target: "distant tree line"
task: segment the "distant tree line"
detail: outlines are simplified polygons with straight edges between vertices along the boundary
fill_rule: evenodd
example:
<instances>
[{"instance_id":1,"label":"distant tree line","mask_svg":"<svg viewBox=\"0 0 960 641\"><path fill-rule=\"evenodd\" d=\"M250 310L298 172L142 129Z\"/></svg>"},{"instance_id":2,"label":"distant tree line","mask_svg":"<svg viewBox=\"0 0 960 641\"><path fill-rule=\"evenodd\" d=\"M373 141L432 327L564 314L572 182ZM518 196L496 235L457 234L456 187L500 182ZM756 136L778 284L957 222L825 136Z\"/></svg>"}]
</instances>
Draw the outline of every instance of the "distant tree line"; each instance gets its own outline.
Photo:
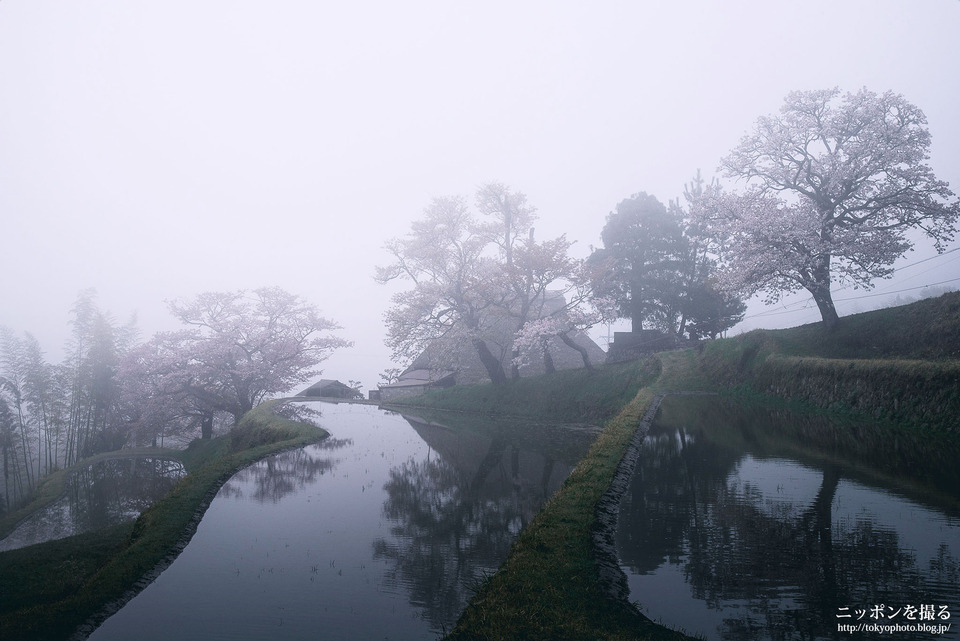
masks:
<instances>
[{"instance_id":1,"label":"distant tree line","mask_svg":"<svg viewBox=\"0 0 960 641\"><path fill-rule=\"evenodd\" d=\"M28 333L21 338L5 328L0 335L0 453L3 475L0 512L12 508L30 496L39 478L89 456L133 444L159 444L167 437L199 431L203 438L211 438L216 421L234 422L267 396L287 390L315 375L317 364L347 342L331 334L339 326L321 316L313 306L278 288L264 288L249 292L205 293L190 301L174 301L168 306L186 329L161 333L140 344L134 324L118 325L97 306L94 291L82 292L71 312L71 333L64 362L48 364L36 339Z\"/></svg>"},{"instance_id":2,"label":"distant tree line","mask_svg":"<svg viewBox=\"0 0 960 641\"><path fill-rule=\"evenodd\" d=\"M699 174L684 188L684 199L662 204L656 197L642 192L622 201L608 217L601 235L604 244L585 261L571 259L566 237L539 242L533 236L534 210L523 195L500 184L483 185L475 195L476 216L462 197L435 198L407 236L387 243L394 261L378 270L379 281L408 280L412 289L396 294L386 315L387 341L398 361L409 362L431 343L470 341L495 384L508 379L490 345L491 324L509 322L514 333L512 376L517 376L517 364L540 357L550 371L548 340L560 339L569 344L572 333L614 318L631 319L633 332L654 329L688 339L714 338L741 320L745 310L744 299L762 292L771 303L788 293L806 290L816 303L828 330L840 321L830 292L834 282L868 288L876 278L890 277L894 261L913 247L908 232L921 230L941 253L953 238L960 207L946 183L936 178L927 163L931 139L923 112L896 93L876 94L866 89L844 95L833 89L789 93L778 116L763 117L720 164L725 176L744 183L743 192L727 191L715 179L708 185ZM565 295L563 308L548 310L545 303L551 290Z\"/></svg>"}]
</instances>

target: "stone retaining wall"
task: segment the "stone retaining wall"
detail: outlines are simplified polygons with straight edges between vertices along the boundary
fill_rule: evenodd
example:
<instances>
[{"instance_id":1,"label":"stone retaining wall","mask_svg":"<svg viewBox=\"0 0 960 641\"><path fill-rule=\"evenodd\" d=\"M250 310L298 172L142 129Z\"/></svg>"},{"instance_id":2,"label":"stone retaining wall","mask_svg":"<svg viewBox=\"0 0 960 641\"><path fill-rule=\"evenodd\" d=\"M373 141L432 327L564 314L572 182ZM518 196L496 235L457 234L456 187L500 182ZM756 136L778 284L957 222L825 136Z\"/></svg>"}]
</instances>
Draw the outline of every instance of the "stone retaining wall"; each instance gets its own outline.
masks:
<instances>
[{"instance_id":1,"label":"stone retaining wall","mask_svg":"<svg viewBox=\"0 0 960 641\"><path fill-rule=\"evenodd\" d=\"M759 391L789 399L801 399L829 409L849 408L879 418L913 423L941 430L960 431L960 363L893 360L858 360L786 357L772 354L756 367L746 382Z\"/></svg>"}]
</instances>

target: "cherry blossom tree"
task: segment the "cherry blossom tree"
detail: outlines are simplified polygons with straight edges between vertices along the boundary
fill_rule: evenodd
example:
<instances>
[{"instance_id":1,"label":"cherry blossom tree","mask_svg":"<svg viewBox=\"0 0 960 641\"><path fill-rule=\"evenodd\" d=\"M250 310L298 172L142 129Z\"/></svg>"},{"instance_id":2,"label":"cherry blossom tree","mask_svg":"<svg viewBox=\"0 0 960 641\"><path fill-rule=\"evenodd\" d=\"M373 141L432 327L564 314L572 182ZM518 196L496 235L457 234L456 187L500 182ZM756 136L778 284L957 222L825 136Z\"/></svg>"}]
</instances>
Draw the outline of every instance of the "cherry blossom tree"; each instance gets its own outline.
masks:
<instances>
[{"instance_id":1,"label":"cherry blossom tree","mask_svg":"<svg viewBox=\"0 0 960 641\"><path fill-rule=\"evenodd\" d=\"M478 228L489 235L491 241L498 246L505 264L512 266L514 247L528 235L536 218L536 209L528 204L526 195L512 190L502 183L489 183L480 187L476 194L476 206L481 214L490 221L479 224Z\"/></svg>"},{"instance_id":2,"label":"cherry blossom tree","mask_svg":"<svg viewBox=\"0 0 960 641\"><path fill-rule=\"evenodd\" d=\"M534 359L543 357L547 372L553 371L549 355L550 340L557 339L580 354L585 369L593 369L587 350L575 341L574 336L600 323L611 322L617 318L616 303L612 298L594 297L586 279L582 279L577 282L572 296L560 308L529 321L519 328L515 335L513 365L518 368L531 363Z\"/></svg>"},{"instance_id":3,"label":"cherry blossom tree","mask_svg":"<svg viewBox=\"0 0 960 641\"><path fill-rule=\"evenodd\" d=\"M188 327L183 331L159 334L136 354L127 371L140 373L134 379L142 382L144 396L153 400L139 409L138 421L153 421L185 415L199 417L204 437L209 435L215 411L225 411L233 415L235 422L269 395L286 391L318 374L316 367L336 349L349 346L349 342L329 333L340 328L334 322L321 316L314 306L277 287L246 291L202 293L191 301L175 301L169 304L172 313Z\"/></svg>"},{"instance_id":4,"label":"cherry blossom tree","mask_svg":"<svg viewBox=\"0 0 960 641\"><path fill-rule=\"evenodd\" d=\"M119 377L122 383L121 406L128 432L128 442L157 442L164 437L188 432L200 425L202 438L212 438L213 417L217 411L226 411L226 406L215 389L204 384L201 377L204 367L192 353L196 338L195 333L190 331L158 333L148 341L132 349L121 363Z\"/></svg>"},{"instance_id":5,"label":"cherry blossom tree","mask_svg":"<svg viewBox=\"0 0 960 641\"><path fill-rule=\"evenodd\" d=\"M546 327L543 323L535 324L548 315L558 319L584 304L587 298L588 291L583 287L584 281L578 277L582 271L582 262L569 256L569 249L572 244L564 235L544 242L536 242L531 229L528 237L515 246L513 261L502 265L509 288L508 300L505 306L519 331L534 323L529 331L536 332L536 327ZM511 377L520 378L519 345L513 344L512 349ZM565 331L555 335L564 337L568 344L585 356L583 349L571 341L566 333L574 330L570 325ZM545 349L540 352L543 357L546 371L552 371L549 351ZM589 367L589 360L585 360L585 365Z\"/></svg>"},{"instance_id":6,"label":"cherry blossom tree","mask_svg":"<svg viewBox=\"0 0 960 641\"><path fill-rule=\"evenodd\" d=\"M473 218L463 198L457 197L435 198L424 212L423 219L413 222L410 233L406 237L388 242L386 248L393 258L392 264L377 268L376 279L382 284L398 279L411 281L413 288L392 296L393 305L386 313L387 343L396 358L405 361L412 360L431 344L441 340L451 344L466 341L473 345L491 380L496 384L507 380L500 361L490 350L484 339L489 310L503 304L507 290L498 262L488 254L489 237Z\"/></svg>"},{"instance_id":7,"label":"cherry blossom tree","mask_svg":"<svg viewBox=\"0 0 960 641\"><path fill-rule=\"evenodd\" d=\"M838 89L791 92L777 116L760 117L755 127L721 163L726 175L746 182L744 193L712 193L710 202L714 226L728 244L723 278L726 288L750 295L763 291L767 302L776 302L783 294L806 289L818 305L825 327L832 328L839 321L830 290L834 281L868 289L874 279L891 276L893 262L913 246L908 233L917 229L930 238L939 252L952 240L960 208L946 182L937 179L927 163L931 139L923 111L893 92L878 94L865 89L841 95Z\"/></svg>"},{"instance_id":8,"label":"cherry blossom tree","mask_svg":"<svg viewBox=\"0 0 960 641\"><path fill-rule=\"evenodd\" d=\"M512 190L499 182L481 186L476 195L476 207L484 217L481 226L497 249L504 282L507 288L502 305L506 315L513 319L521 342L514 341L511 346L510 376L519 379L521 364L529 363L534 351L542 358L545 371L554 370L548 345L551 338L557 338L582 355L585 367L592 367L586 350L571 338L572 333L582 329L574 319L583 320L589 317L582 310L590 294L582 275L582 262L569 256L571 244L564 235L544 241L536 241L533 224L537 219L535 208L528 204L526 195ZM531 351L533 344L540 347Z\"/></svg>"},{"instance_id":9,"label":"cherry blossom tree","mask_svg":"<svg viewBox=\"0 0 960 641\"><path fill-rule=\"evenodd\" d=\"M397 359L410 362L429 347L434 351L446 344L451 357L466 342L473 346L491 381L498 384L506 381L505 363L513 377L518 377L517 350L513 342L513 332L542 317L549 304L551 314L557 313L554 302L577 289L572 276L580 264L567 255L571 244L564 236L538 243L533 234L534 208L527 204L526 196L497 183L481 186L476 195L476 210L482 215L475 218L463 197L437 198L425 209L423 219L414 222L408 236L390 241L385 247L393 259L390 265L378 268L377 278L382 284L397 279L411 281L412 289L394 295L392 307L385 314L388 336L387 342ZM582 296L575 300L565 299L568 309L585 300Z\"/></svg>"}]
</instances>

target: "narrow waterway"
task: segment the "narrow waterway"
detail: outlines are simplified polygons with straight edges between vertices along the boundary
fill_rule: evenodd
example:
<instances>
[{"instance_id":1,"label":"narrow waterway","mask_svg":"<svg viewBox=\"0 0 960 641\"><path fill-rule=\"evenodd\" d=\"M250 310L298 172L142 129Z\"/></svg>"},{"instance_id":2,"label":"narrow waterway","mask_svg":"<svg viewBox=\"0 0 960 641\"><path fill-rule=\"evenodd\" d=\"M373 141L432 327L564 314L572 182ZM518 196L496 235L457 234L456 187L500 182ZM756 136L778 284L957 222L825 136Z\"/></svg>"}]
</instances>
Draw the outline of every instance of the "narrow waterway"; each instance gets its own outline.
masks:
<instances>
[{"instance_id":1,"label":"narrow waterway","mask_svg":"<svg viewBox=\"0 0 960 641\"><path fill-rule=\"evenodd\" d=\"M21 522L14 531L0 541L0 552L99 529L133 520L148 507L168 493L185 472L180 462L155 458L133 457L104 460L85 466L71 473L67 480L64 494L51 504Z\"/></svg>"},{"instance_id":2,"label":"narrow waterway","mask_svg":"<svg viewBox=\"0 0 960 641\"><path fill-rule=\"evenodd\" d=\"M822 416L798 416L785 411L742 407L713 398L667 397L644 442L630 486L622 501L617 537L621 566L628 578L630 597L651 619L709 640L881 638L867 635L868 626L900 626L883 638L909 639L960 638L960 453L908 435L880 431L876 425L839 425ZM942 626L952 626L947 635L931 634Z\"/></svg>"},{"instance_id":3,"label":"narrow waterway","mask_svg":"<svg viewBox=\"0 0 960 641\"><path fill-rule=\"evenodd\" d=\"M273 456L239 472L216 495L189 544L169 568L90 635L96 641L116 639L433 639L452 627L479 582L502 563L516 534L559 486L594 439L595 429L522 425L474 419L423 420L356 404L296 403L321 415L314 420L332 435L319 444Z\"/></svg>"}]
</instances>

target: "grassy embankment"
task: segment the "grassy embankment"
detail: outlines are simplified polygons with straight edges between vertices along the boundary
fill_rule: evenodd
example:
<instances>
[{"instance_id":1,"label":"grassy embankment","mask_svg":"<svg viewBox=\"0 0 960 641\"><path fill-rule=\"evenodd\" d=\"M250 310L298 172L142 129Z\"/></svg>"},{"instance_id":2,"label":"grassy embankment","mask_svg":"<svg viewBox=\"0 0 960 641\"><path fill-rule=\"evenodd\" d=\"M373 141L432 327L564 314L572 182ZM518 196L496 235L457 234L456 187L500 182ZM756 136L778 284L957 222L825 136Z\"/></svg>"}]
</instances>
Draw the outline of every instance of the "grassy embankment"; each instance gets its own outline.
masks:
<instances>
[{"instance_id":1,"label":"grassy embankment","mask_svg":"<svg viewBox=\"0 0 960 641\"><path fill-rule=\"evenodd\" d=\"M960 315L960 291L908 305L848 316L834 332L824 332L818 323L785 330L757 330L731 339L706 343L699 359L702 371L713 380L728 386L809 404L838 413L855 413L932 434L949 435L960 431Z\"/></svg>"},{"instance_id":2,"label":"grassy embankment","mask_svg":"<svg viewBox=\"0 0 960 641\"><path fill-rule=\"evenodd\" d=\"M955 442L958 437L956 419L960 390L960 293L903 307L846 317L839 328L828 335L817 323L789 330L759 331L705 345L703 349L664 353L641 363L601 367L595 372L564 372L537 379L516 381L500 387L486 386L456 388L408 400L410 404L448 409L573 421L602 420L605 429L565 483L517 538L504 565L482 585L448 639L662 639L682 636L652 623L636 610L614 601L601 592L592 538L597 503L610 484L618 464L645 411L658 393L686 390L729 390L748 395L772 395L803 405L824 408L833 413L875 417L878 424L895 422L903 429L924 431ZM635 383L642 383L636 394L631 394ZM629 376L632 385L620 384Z\"/></svg>"},{"instance_id":3,"label":"grassy embankment","mask_svg":"<svg viewBox=\"0 0 960 641\"><path fill-rule=\"evenodd\" d=\"M159 565L165 562L193 532L203 511L222 483L238 469L274 452L318 441L327 434L321 429L274 416L267 403L249 413L230 434L207 441L196 441L182 452L168 450L136 452L181 460L188 473L165 498L148 509L134 522L0 554L0 639L63 639L106 605L119 599ZM0 522L0 533L9 531L20 519L58 497L62 491L68 469L46 480L33 504ZM118 453L102 455L78 464L87 465L95 460L132 453L128 450Z\"/></svg>"}]
</instances>

